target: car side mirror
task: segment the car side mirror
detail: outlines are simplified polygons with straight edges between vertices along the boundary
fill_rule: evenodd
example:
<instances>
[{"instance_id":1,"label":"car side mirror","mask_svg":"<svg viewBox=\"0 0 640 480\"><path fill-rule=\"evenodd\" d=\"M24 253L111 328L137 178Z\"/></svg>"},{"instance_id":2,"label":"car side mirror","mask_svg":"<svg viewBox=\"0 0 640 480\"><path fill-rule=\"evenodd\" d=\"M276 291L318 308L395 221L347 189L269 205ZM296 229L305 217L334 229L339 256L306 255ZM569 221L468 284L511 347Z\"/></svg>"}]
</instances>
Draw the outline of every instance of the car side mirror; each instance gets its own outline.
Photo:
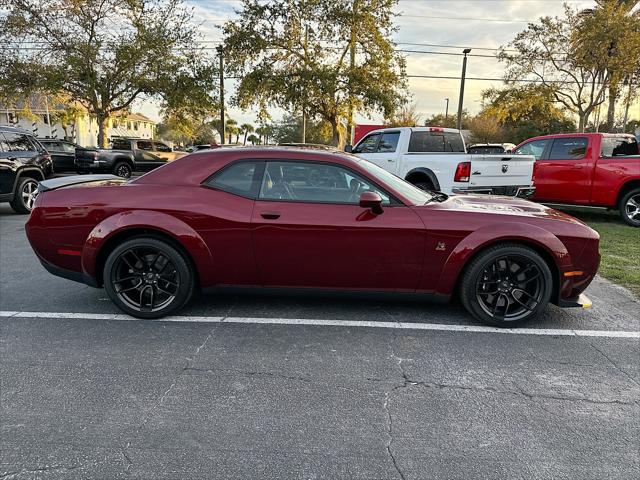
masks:
<instances>
[{"instance_id":1,"label":"car side mirror","mask_svg":"<svg viewBox=\"0 0 640 480\"><path fill-rule=\"evenodd\" d=\"M363 208L370 209L375 215L379 215L383 213L382 204L382 198L377 192L367 191L360 194L359 205Z\"/></svg>"},{"instance_id":2,"label":"car side mirror","mask_svg":"<svg viewBox=\"0 0 640 480\"><path fill-rule=\"evenodd\" d=\"M353 148L352 145L348 144L346 144L344 148L344 151L347 153L352 153Z\"/></svg>"}]
</instances>

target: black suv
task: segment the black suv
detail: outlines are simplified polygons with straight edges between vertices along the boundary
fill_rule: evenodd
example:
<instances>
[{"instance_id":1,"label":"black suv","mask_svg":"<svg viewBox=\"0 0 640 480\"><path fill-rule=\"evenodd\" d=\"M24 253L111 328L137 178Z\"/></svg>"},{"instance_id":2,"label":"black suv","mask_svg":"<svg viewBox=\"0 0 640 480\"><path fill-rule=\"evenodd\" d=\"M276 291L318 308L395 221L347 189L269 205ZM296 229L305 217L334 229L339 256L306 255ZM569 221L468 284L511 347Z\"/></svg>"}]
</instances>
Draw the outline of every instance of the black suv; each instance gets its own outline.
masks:
<instances>
[{"instance_id":1,"label":"black suv","mask_svg":"<svg viewBox=\"0 0 640 480\"><path fill-rule=\"evenodd\" d=\"M28 132L18 128L5 126L0 126L0 202L9 202L14 211L18 213L30 213L37 193L37 183L53 174L53 165L51 157L44 147Z\"/></svg>"}]
</instances>

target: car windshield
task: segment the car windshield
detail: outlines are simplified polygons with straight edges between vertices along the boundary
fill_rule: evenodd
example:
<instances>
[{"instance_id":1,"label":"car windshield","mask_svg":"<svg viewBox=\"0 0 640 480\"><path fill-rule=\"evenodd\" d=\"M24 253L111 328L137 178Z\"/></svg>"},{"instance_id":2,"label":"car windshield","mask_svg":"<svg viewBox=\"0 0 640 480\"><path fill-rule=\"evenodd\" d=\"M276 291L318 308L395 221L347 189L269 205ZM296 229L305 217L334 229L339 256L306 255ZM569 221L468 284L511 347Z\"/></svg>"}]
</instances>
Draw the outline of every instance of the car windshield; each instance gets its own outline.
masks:
<instances>
[{"instance_id":1,"label":"car windshield","mask_svg":"<svg viewBox=\"0 0 640 480\"><path fill-rule=\"evenodd\" d=\"M382 168L374 164L362 159L359 159L359 164L369 173L375 178L378 178L396 190L416 205L421 205L430 202L434 196L420 189L400 178L388 172Z\"/></svg>"}]
</instances>

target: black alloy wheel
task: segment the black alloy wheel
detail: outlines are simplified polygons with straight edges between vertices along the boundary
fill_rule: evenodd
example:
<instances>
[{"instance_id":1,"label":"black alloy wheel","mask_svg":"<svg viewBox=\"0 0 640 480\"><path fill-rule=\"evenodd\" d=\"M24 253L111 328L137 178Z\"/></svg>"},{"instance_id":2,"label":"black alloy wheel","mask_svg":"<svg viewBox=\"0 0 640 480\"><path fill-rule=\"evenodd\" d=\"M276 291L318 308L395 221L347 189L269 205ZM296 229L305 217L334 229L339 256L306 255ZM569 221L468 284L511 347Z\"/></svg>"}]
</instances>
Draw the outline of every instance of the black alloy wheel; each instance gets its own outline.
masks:
<instances>
[{"instance_id":1,"label":"black alloy wheel","mask_svg":"<svg viewBox=\"0 0 640 480\"><path fill-rule=\"evenodd\" d=\"M473 260L465 272L461 289L461 295L464 306L477 318L485 323L496 326L513 326L530 320L538 316L548 303L550 298L553 284L552 275L548 265L538 253L527 247L515 244L491 247Z\"/></svg>"},{"instance_id":2,"label":"black alloy wheel","mask_svg":"<svg viewBox=\"0 0 640 480\"><path fill-rule=\"evenodd\" d=\"M125 242L112 251L106 262L103 274L105 290L117 306L130 315L141 318L157 318L171 314L181 308L191 299L194 289L194 273L189 261L175 248L165 241L151 237L137 237Z\"/></svg>"},{"instance_id":3,"label":"black alloy wheel","mask_svg":"<svg viewBox=\"0 0 640 480\"><path fill-rule=\"evenodd\" d=\"M124 162L118 162L114 168L114 174L120 177L125 178L127 179L131 177L132 173L132 169L130 165L128 163Z\"/></svg>"}]
</instances>

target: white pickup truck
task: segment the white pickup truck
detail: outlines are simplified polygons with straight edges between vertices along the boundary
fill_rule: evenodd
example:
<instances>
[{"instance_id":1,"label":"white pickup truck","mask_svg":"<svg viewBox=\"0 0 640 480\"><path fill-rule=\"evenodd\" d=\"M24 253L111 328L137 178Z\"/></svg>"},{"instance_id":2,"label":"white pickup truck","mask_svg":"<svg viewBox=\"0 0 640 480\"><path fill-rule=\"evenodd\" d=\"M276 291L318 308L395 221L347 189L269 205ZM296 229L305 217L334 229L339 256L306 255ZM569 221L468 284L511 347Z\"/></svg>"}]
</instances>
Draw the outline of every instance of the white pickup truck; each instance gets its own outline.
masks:
<instances>
[{"instance_id":1,"label":"white pickup truck","mask_svg":"<svg viewBox=\"0 0 640 480\"><path fill-rule=\"evenodd\" d=\"M440 191L447 194L456 193L481 193L528 197L534 193L533 176L535 157L526 155L498 154L497 155L467 154L464 140L459 130L436 127L401 127L375 130L367 134L350 151L423 189Z\"/></svg>"}]
</instances>

